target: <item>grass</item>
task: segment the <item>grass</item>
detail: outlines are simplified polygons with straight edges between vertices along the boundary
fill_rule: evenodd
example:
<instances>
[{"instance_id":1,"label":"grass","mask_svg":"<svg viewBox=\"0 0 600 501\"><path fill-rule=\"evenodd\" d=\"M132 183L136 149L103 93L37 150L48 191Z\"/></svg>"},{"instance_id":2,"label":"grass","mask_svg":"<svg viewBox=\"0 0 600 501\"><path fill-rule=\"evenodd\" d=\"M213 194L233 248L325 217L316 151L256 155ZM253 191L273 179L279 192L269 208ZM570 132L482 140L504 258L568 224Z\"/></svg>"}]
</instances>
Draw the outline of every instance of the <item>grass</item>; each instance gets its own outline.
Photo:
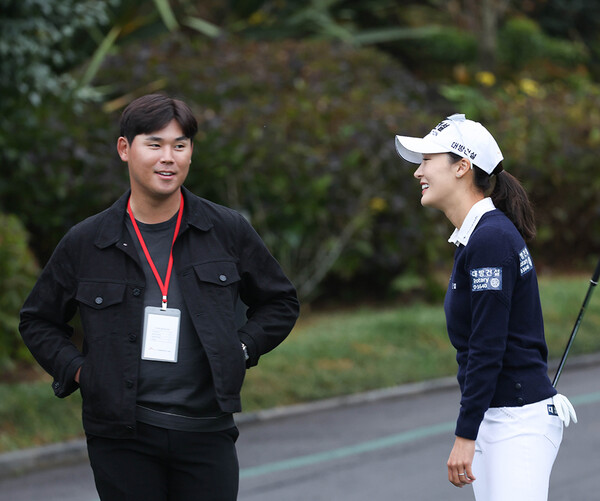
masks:
<instances>
[{"instance_id":1,"label":"grass","mask_svg":"<svg viewBox=\"0 0 600 501\"><path fill-rule=\"evenodd\" d=\"M50 386L50 378L43 378L43 381L24 383L0 384L0 452L18 449L62 441L83 436L81 421L81 398L78 392L65 400L56 398Z\"/></svg>"},{"instance_id":2,"label":"grass","mask_svg":"<svg viewBox=\"0 0 600 501\"><path fill-rule=\"evenodd\" d=\"M441 305L412 304L389 306L383 308L365 307L352 310L310 315L303 319L287 340L274 352L263 357L257 367L248 372L243 391L244 410L249 411L370 390L456 374L455 353L447 338L443 309ZM540 279L540 290L550 359L560 359L589 286L587 277L561 277L545 276ZM592 296L570 355L600 352L600 297Z\"/></svg>"},{"instance_id":3,"label":"grass","mask_svg":"<svg viewBox=\"0 0 600 501\"><path fill-rule=\"evenodd\" d=\"M442 305L398 304L379 307L368 306L338 311L303 314L297 326L286 341L273 352L264 356L259 365L248 372L242 395L244 411L251 411L375 389L456 374L454 351L447 338ZM0 452L54 442L82 436L79 392L64 400L54 398L49 377L32 383L0 384ZM545 276L539 279L550 358L560 359L589 286L588 277ZM571 354L600 352L600 297L593 296L581 325Z\"/></svg>"},{"instance_id":4,"label":"grass","mask_svg":"<svg viewBox=\"0 0 600 501\"><path fill-rule=\"evenodd\" d=\"M243 391L244 410L249 411L339 395L348 394L425 379L452 372L455 363L452 348L446 338L443 312L439 306L413 305L408 308L400 307L377 309L364 307L355 310L315 314L303 320L286 341L274 352L263 357L258 366L248 372Z\"/></svg>"}]
</instances>

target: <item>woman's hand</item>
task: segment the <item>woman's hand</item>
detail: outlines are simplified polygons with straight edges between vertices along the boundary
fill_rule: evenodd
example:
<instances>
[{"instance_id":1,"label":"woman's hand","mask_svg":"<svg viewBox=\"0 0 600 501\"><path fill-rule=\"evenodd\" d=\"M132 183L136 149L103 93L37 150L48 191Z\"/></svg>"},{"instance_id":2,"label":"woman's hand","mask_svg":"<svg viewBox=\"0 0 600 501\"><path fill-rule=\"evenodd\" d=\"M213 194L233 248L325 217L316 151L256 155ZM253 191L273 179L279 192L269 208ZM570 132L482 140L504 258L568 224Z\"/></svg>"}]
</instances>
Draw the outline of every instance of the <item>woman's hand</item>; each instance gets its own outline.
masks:
<instances>
[{"instance_id":1,"label":"woman's hand","mask_svg":"<svg viewBox=\"0 0 600 501\"><path fill-rule=\"evenodd\" d=\"M448 471L448 478L451 483L457 487L462 487L473 482L476 479L472 473L471 467L474 456L475 448L475 441L456 436L455 442L447 463Z\"/></svg>"}]
</instances>

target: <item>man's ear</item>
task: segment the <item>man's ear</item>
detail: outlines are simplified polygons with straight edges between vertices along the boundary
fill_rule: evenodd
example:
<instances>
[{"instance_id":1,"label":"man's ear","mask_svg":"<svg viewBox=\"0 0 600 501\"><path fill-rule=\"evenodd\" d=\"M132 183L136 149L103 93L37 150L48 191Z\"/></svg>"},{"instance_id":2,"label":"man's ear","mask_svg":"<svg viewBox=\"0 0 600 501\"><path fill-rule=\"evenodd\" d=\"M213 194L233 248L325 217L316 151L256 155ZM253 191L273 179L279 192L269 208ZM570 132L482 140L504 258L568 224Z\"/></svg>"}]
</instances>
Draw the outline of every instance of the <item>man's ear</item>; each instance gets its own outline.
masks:
<instances>
[{"instance_id":1,"label":"man's ear","mask_svg":"<svg viewBox=\"0 0 600 501\"><path fill-rule=\"evenodd\" d=\"M126 138L122 136L118 138L117 145L117 150L120 157L122 161L127 162L128 160L129 144Z\"/></svg>"},{"instance_id":2,"label":"man's ear","mask_svg":"<svg viewBox=\"0 0 600 501\"><path fill-rule=\"evenodd\" d=\"M457 164L457 168L456 175L457 178L461 178L463 176L468 172L471 170L471 161L465 158L461 158L456 164Z\"/></svg>"}]
</instances>

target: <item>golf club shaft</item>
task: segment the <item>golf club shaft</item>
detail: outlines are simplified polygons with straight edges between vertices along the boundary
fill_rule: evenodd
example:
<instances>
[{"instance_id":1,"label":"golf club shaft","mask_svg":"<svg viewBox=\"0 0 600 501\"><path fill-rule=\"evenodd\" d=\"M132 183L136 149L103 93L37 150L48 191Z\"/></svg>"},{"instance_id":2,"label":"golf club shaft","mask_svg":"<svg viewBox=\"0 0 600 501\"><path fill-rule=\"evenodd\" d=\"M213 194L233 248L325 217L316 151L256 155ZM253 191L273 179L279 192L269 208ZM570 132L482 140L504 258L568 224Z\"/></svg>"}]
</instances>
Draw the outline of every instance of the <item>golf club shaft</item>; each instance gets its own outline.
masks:
<instances>
[{"instance_id":1,"label":"golf club shaft","mask_svg":"<svg viewBox=\"0 0 600 501\"><path fill-rule=\"evenodd\" d=\"M583 317L584 313L593 291L598 282L600 275L600 259L594 273L590 281L590 284L583 303L569 339L568 343L561 359L560 363L553 381L552 386L556 387L570 350L573 343Z\"/></svg>"}]
</instances>

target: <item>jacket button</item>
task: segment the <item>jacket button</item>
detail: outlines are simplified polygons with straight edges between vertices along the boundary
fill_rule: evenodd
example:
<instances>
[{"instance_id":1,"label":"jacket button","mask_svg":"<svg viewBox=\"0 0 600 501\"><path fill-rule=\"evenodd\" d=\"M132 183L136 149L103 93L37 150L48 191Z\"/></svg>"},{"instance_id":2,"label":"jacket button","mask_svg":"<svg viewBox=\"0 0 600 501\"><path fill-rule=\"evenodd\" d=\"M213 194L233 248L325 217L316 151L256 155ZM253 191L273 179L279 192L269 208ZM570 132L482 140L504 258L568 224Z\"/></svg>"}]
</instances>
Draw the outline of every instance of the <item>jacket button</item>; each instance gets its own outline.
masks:
<instances>
[{"instance_id":1,"label":"jacket button","mask_svg":"<svg viewBox=\"0 0 600 501\"><path fill-rule=\"evenodd\" d=\"M226 282L227 280L227 276L223 274L222 273L219 277L219 280L222 282Z\"/></svg>"},{"instance_id":2,"label":"jacket button","mask_svg":"<svg viewBox=\"0 0 600 501\"><path fill-rule=\"evenodd\" d=\"M515 389L518 390L519 390L523 387L522 386L520 383L516 383L515 385Z\"/></svg>"},{"instance_id":3,"label":"jacket button","mask_svg":"<svg viewBox=\"0 0 600 501\"><path fill-rule=\"evenodd\" d=\"M126 387L128 388L132 388L134 384L132 380L127 380L126 383Z\"/></svg>"},{"instance_id":4,"label":"jacket button","mask_svg":"<svg viewBox=\"0 0 600 501\"><path fill-rule=\"evenodd\" d=\"M103 302L103 298L99 296L94 299L96 300L94 300L97 305L101 305Z\"/></svg>"},{"instance_id":5,"label":"jacket button","mask_svg":"<svg viewBox=\"0 0 600 501\"><path fill-rule=\"evenodd\" d=\"M141 292L142 291L138 288L134 288L133 291L133 295L137 297L140 296Z\"/></svg>"},{"instance_id":6,"label":"jacket button","mask_svg":"<svg viewBox=\"0 0 600 501\"><path fill-rule=\"evenodd\" d=\"M138 337L134 334L133 333L129 334L129 341L132 343L136 342L137 338Z\"/></svg>"},{"instance_id":7,"label":"jacket button","mask_svg":"<svg viewBox=\"0 0 600 501\"><path fill-rule=\"evenodd\" d=\"M524 401L523 398L519 397L517 399L517 403L519 406L523 405Z\"/></svg>"}]
</instances>

